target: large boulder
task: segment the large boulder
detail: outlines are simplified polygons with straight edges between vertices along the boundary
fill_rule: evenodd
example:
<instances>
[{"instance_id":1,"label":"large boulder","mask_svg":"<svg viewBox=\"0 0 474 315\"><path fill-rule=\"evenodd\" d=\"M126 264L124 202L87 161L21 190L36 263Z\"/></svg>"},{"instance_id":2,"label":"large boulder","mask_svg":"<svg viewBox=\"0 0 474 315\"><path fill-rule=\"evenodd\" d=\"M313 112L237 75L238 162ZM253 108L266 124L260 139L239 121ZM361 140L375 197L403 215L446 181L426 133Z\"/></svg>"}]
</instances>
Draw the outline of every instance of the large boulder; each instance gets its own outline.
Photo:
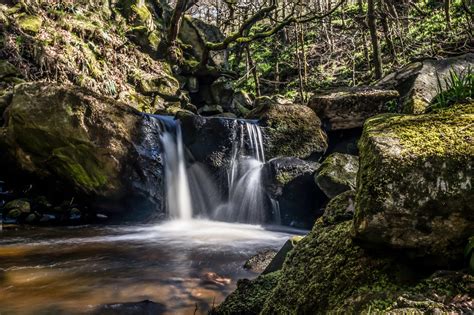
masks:
<instances>
[{"instance_id":1,"label":"large boulder","mask_svg":"<svg viewBox=\"0 0 474 315\"><path fill-rule=\"evenodd\" d=\"M252 281L246 280L239 282L237 289L211 314L336 314L340 313L355 314L375 313L380 314L423 314L429 311L440 314L449 313L463 313L472 311L472 286L474 282L474 276L461 272L433 272L425 267L422 272L386 253L379 255L362 247L351 239L351 231L352 221L326 226L321 222L317 222L312 231L297 244L288 254L282 269L276 272L263 275Z\"/></svg>"},{"instance_id":2,"label":"large boulder","mask_svg":"<svg viewBox=\"0 0 474 315\"><path fill-rule=\"evenodd\" d=\"M474 66L474 53L469 53L464 55L456 57L438 60L429 59L411 64L399 71L390 74L376 84L380 87L397 90L400 94L400 105L402 112L410 114L420 114L425 113L433 99L439 94L439 81L443 89L446 87L446 79L450 76L450 72L453 71L459 75L466 71Z\"/></svg>"},{"instance_id":3,"label":"large boulder","mask_svg":"<svg viewBox=\"0 0 474 315\"><path fill-rule=\"evenodd\" d=\"M282 105L271 102L265 102L246 116L251 119L258 119L264 134L265 150L266 157L270 159L275 157L292 156L304 159L309 158L317 160L322 156L328 147L327 138L326 134L321 128L321 122L317 115L309 107L302 105Z\"/></svg>"},{"instance_id":4,"label":"large boulder","mask_svg":"<svg viewBox=\"0 0 474 315\"><path fill-rule=\"evenodd\" d=\"M314 95L310 100L309 105L318 115L323 121L327 130L344 130L362 127L366 119L379 114L388 112L389 110L387 103L396 99L399 95L397 91L393 90L388 90L372 87L353 87L333 90L320 94Z\"/></svg>"},{"instance_id":5,"label":"large boulder","mask_svg":"<svg viewBox=\"0 0 474 315\"><path fill-rule=\"evenodd\" d=\"M317 184L321 189L329 198L333 198L342 193L349 190L354 190L356 187L356 180L359 167L359 158L356 156L338 153L333 153L325 159L315 177L315 180Z\"/></svg>"},{"instance_id":6,"label":"large boulder","mask_svg":"<svg viewBox=\"0 0 474 315\"><path fill-rule=\"evenodd\" d=\"M278 207L280 212L281 223L287 225L310 228L313 223L315 218L320 214L320 210L327 199L314 183L314 175L320 166L320 163L304 161L296 158L287 157L273 159L266 164L263 171L265 189L273 201L278 203Z\"/></svg>"},{"instance_id":7,"label":"large boulder","mask_svg":"<svg viewBox=\"0 0 474 315\"><path fill-rule=\"evenodd\" d=\"M388 247L399 249L416 257L435 257L429 263L443 264L462 257L462 249L470 236L474 234L474 193L472 180L474 176L474 104L447 109L436 113L416 116L388 114L375 117L367 121L360 144L360 168L358 179L354 233L355 237L371 246Z\"/></svg>"},{"instance_id":8,"label":"large boulder","mask_svg":"<svg viewBox=\"0 0 474 315\"><path fill-rule=\"evenodd\" d=\"M85 89L71 86L57 86L46 83L33 83L16 86L10 103L6 111L6 122L4 127L0 128L0 144L9 159L22 170L47 183L43 187L58 188L63 193L70 192L99 208L121 211L146 210L154 211L162 209L163 193L161 161L155 152L159 152L159 126L156 120L140 113L132 108L108 98L99 96Z\"/></svg>"}]
</instances>

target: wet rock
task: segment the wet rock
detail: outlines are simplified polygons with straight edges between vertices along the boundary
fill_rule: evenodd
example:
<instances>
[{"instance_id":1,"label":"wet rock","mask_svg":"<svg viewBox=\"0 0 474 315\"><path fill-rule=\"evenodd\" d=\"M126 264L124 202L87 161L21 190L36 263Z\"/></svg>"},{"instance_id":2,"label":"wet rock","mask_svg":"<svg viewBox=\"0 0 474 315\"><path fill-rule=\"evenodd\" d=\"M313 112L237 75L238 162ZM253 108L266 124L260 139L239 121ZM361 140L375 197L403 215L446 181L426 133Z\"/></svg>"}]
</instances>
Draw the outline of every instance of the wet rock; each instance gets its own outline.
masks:
<instances>
[{"instance_id":1,"label":"wet rock","mask_svg":"<svg viewBox=\"0 0 474 315\"><path fill-rule=\"evenodd\" d=\"M405 115L384 115L375 117L367 121L360 144L360 169L358 179L354 235L369 246L400 249L413 257L426 257L427 263L443 265L450 261L458 261L462 259L462 250L468 238L474 234L474 199L472 179L474 178L474 104L458 106L431 114L415 116Z\"/></svg>"},{"instance_id":2,"label":"wet rock","mask_svg":"<svg viewBox=\"0 0 474 315\"><path fill-rule=\"evenodd\" d=\"M166 308L163 304L157 303L147 300L144 301L135 303L126 303L108 304L100 307L92 313L94 314L99 315L157 315L166 313Z\"/></svg>"},{"instance_id":3,"label":"wet rock","mask_svg":"<svg viewBox=\"0 0 474 315\"><path fill-rule=\"evenodd\" d=\"M236 140L235 138L242 122L238 120L232 119L212 117L204 117L187 113L181 112L176 115L181 123L184 144L188 149L194 160L203 164L215 171L224 171L229 164L232 157L232 148Z\"/></svg>"},{"instance_id":4,"label":"wet rock","mask_svg":"<svg viewBox=\"0 0 474 315\"><path fill-rule=\"evenodd\" d=\"M342 193L349 190L354 190L356 187L356 181L359 164L359 160L357 156L348 155L346 154L335 153L326 158L326 159L322 164L315 178L316 183L329 198L333 198Z\"/></svg>"},{"instance_id":5,"label":"wet rock","mask_svg":"<svg viewBox=\"0 0 474 315\"><path fill-rule=\"evenodd\" d=\"M334 90L321 94L316 95L311 98L309 105L318 115L322 120L326 129L331 130L344 130L362 127L366 119L375 115L388 112L387 102L397 99L399 95L397 91L393 90L385 90L380 88L370 87L356 87Z\"/></svg>"},{"instance_id":6,"label":"wet rock","mask_svg":"<svg viewBox=\"0 0 474 315\"><path fill-rule=\"evenodd\" d=\"M318 188L314 182L314 175L320 166L318 163L305 161L295 158L277 158L270 161L265 165L263 172L264 182L265 188L271 199L278 203L278 209L280 213L281 223L288 225L302 228L311 226L315 218L319 215L319 211L326 199L324 195Z\"/></svg>"},{"instance_id":7,"label":"wet rock","mask_svg":"<svg viewBox=\"0 0 474 315\"><path fill-rule=\"evenodd\" d=\"M251 119L258 119L264 133L265 153L268 159L285 156L292 156L300 158L308 158L317 159L323 155L328 146L326 133L321 129L321 121L314 112L309 107L301 105L278 105L274 103L265 103L250 113L247 117Z\"/></svg>"},{"instance_id":8,"label":"wet rock","mask_svg":"<svg viewBox=\"0 0 474 315\"><path fill-rule=\"evenodd\" d=\"M0 137L0 146L5 147L5 152L15 163L14 168L26 172L37 180L45 181L51 185L41 184L46 189L60 188L61 193L78 195L82 200L104 211L140 214L140 210L161 209L163 197L161 161L155 151L159 148L159 128L156 120L112 99L99 96L86 89L68 86L57 86L47 83L32 83L17 86L6 114L5 137Z\"/></svg>"},{"instance_id":9,"label":"wet rock","mask_svg":"<svg viewBox=\"0 0 474 315\"><path fill-rule=\"evenodd\" d=\"M412 63L401 70L397 72L390 74L377 83L377 86L397 90L400 94L400 108L403 113L414 114L420 114L425 113L429 105L439 92L438 76L443 88L445 87L445 79L449 77L450 70L459 74L474 66L474 53L469 53L464 55L456 57L438 60L427 59L421 62Z\"/></svg>"},{"instance_id":10,"label":"wet rock","mask_svg":"<svg viewBox=\"0 0 474 315\"><path fill-rule=\"evenodd\" d=\"M268 274L281 270L286 259L288 255L303 238L302 236L294 236L287 241L277 253L262 273L262 275Z\"/></svg>"},{"instance_id":11,"label":"wet rock","mask_svg":"<svg viewBox=\"0 0 474 315\"><path fill-rule=\"evenodd\" d=\"M256 273L260 273L264 271L268 266L277 254L277 252L273 250L267 250L260 252L253 256L245 262L244 267L244 269L246 269Z\"/></svg>"},{"instance_id":12,"label":"wet rock","mask_svg":"<svg viewBox=\"0 0 474 315\"><path fill-rule=\"evenodd\" d=\"M324 214L322 218L324 223L328 225L334 224L350 220L353 218L355 210L355 198L356 194L354 190L349 190L333 198L328 204L325 209Z\"/></svg>"},{"instance_id":13,"label":"wet rock","mask_svg":"<svg viewBox=\"0 0 474 315\"><path fill-rule=\"evenodd\" d=\"M3 212L6 213L8 217L17 219L21 217L26 217L31 211L31 205L29 201L18 199L19 200L14 200L9 202L5 204Z\"/></svg>"}]
</instances>

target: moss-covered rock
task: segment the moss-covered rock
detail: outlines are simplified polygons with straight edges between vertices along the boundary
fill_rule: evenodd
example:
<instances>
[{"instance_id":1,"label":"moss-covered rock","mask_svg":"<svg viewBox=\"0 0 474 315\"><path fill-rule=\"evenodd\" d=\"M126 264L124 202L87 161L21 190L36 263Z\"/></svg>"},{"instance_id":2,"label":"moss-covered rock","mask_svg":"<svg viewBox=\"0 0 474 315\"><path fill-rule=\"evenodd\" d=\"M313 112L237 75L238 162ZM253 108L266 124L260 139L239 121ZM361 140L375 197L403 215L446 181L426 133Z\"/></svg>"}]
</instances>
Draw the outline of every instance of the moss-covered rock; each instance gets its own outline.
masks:
<instances>
[{"instance_id":1,"label":"moss-covered rock","mask_svg":"<svg viewBox=\"0 0 474 315\"><path fill-rule=\"evenodd\" d=\"M474 234L474 197L472 180L474 173L474 103L433 113L418 116L396 115L383 115L372 118L366 123L362 138L359 143L361 164L358 179L354 233L358 239L374 245L397 248L416 256L434 256L440 259L430 261L443 264L450 260L459 260L462 255L462 248L470 236Z\"/></svg>"},{"instance_id":2,"label":"moss-covered rock","mask_svg":"<svg viewBox=\"0 0 474 315\"><path fill-rule=\"evenodd\" d=\"M275 283L271 281L267 286L261 285L268 277L260 277L253 282L247 282L245 287L239 287L218 309L220 314L243 313L250 309L252 314L314 314L343 313L347 314L384 313L391 311L395 314L405 314L402 309L408 305L412 312L422 312L440 310L444 312L461 312L473 307L468 302L473 293L474 277L461 272L438 272L431 276L429 271L424 273L411 266L400 262L389 253L379 254L372 253L354 243L351 238L351 230L352 222L345 222L325 227L322 222L318 222L307 236L301 240L289 255ZM412 301L409 305L400 301Z\"/></svg>"},{"instance_id":3,"label":"moss-covered rock","mask_svg":"<svg viewBox=\"0 0 474 315\"><path fill-rule=\"evenodd\" d=\"M265 150L266 157L270 159L275 157L288 156L292 156L300 158L307 158L311 157L316 158L320 157L326 150L328 146L326 133L321 129L321 121L314 112L309 107L301 105L280 105L272 102L268 103L266 102L250 113L247 117L253 119L259 119L264 134Z\"/></svg>"},{"instance_id":4,"label":"moss-covered rock","mask_svg":"<svg viewBox=\"0 0 474 315\"><path fill-rule=\"evenodd\" d=\"M339 153L333 153L324 161L315 177L315 180L317 184L321 189L329 198L333 198L342 193L349 190L354 190L356 186L356 180L359 167L359 160L357 156Z\"/></svg>"},{"instance_id":5,"label":"moss-covered rock","mask_svg":"<svg viewBox=\"0 0 474 315\"><path fill-rule=\"evenodd\" d=\"M8 217L13 218L18 218L22 216L27 216L31 211L31 203L26 200L18 199L8 202L3 208L5 213Z\"/></svg>"},{"instance_id":6,"label":"moss-covered rock","mask_svg":"<svg viewBox=\"0 0 474 315\"><path fill-rule=\"evenodd\" d=\"M20 168L38 178L63 183L63 191L70 189L84 196L105 199L113 203L127 196L140 200L160 206L162 197L160 189L161 181L160 161L151 154L147 155L146 146L156 146L160 139L156 134L156 143L148 143L153 139L146 135L146 143L142 143L142 129L154 123L133 109L112 99L99 96L85 89L68 86L56 86L45 83L35 83L16 86L12 100L6 111L6 135L0 138L0 145L7 147L7 152ZM146 188L152 181L159 190Z\"/></svg>"},{"instance_id":7,"label":"moss-covered rock","mask_svg":"<svg viewBox=\"0 0 474 315\"><path fill-rule=\"evenodd\" d=\"M19 15L21 16L17 17L17 21L19 28L25 32L35 35L39 32L43 23L43 19L39 16L27 15Z\"/></svg>"},{"instance_id":8,"label":"moss-covered rock","mask_svg":"<svg viewBox=\"0 0 474 315\"><path fill-rule=\"evenodd\" d=\"M276 272L264 275L263 275L252 281L246 279L238 281L236 291L226 298L225 302L218 307L210 311L210 313L215 315L220 314L224 315L229 314L245 314L250 315L255 314L259 314L265 302L270 295L273 289L277 284L280 277L280 272Z\"/></svg>"},{"instance_id":9,"label":"moss-covered rock","mask_svg":"<svg viewBox=\"0 0 474 315\"><path fill-rule=\"evenodd\" d=\"M324 214L322 218L324 223L327 225L335 224L341 222L352 220L355 210L355 198L356 194L354 190L349 190L333 198L327 205L325 209Z\"/></svg>"}]
</instances>

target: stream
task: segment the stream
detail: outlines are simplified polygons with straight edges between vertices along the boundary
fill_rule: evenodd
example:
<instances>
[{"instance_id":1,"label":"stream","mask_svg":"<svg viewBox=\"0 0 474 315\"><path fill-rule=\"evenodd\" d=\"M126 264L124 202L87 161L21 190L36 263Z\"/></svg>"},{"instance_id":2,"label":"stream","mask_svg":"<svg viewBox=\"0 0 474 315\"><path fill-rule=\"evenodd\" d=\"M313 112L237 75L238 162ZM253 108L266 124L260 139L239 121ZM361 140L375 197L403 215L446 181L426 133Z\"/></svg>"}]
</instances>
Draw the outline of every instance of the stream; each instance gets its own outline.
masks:
<instances>
[{"instance_id":1,"label":"stream","mask_svg":"<svg viewBox=\"0 0 474 315\"><path fill-rule=\"evenodd\" d=\"M1 232L0 245L0 314L103 314L98 309L101 305L149 300L158 303L159 314L206 314L211 307L218 304L234 289L239 278L253 278L257 275L242 268L246 260L261 250L270 249L279 249L291 235L301 234L301 231L285 229L281 227L265 228L255 225L216 222L204 220L181 221L177 220L155 225L117 226L86 226L63 228L34 228L27 230Z\"/></svg>"}]
</instances>

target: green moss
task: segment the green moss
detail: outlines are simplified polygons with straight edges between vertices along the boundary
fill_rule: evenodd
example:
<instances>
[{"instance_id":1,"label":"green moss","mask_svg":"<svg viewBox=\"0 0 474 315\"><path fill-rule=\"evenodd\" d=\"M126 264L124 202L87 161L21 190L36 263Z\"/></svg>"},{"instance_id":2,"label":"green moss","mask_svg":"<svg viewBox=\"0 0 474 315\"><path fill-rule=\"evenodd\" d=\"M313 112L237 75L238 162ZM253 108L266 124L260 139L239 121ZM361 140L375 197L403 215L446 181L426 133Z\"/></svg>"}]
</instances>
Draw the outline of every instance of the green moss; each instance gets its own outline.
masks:
<instances>
[{"instance_id":1,"label":"green moss","mask_svg":"<svg viewBox=\"0 0 474 315\"><path fill-rule=\"evenodd\" d=\"M100 163L90 151L97 150L97 149L89 145L78 145L59 148L53 150L50 163L49 163L55 173L62 178L67 178L72 181L75 186L87 192L96 191L105 186L110 178Z\"/></svg>"},{"instance_id":2,"label":"green moss","mask_svg":"<svg viewBox=\"0 0 474 315\"><path fill-rule=\"evenodd\" d=\"M321 122L314 112L308 106L292 105L284 105L264 104L249 114L249 118L256 118L260 119L262 125L266 136L268 140L267 150L266 154L270 158L281 156L295 156L301 158L307 158L313 154L320 154L326 150L327 146L327 136L321 128Z\"/></svg>"},{"instance_id":3,"label":"green moss","mask_svg":"<svg viewBox=\"0 0 474 315\"><path fill-rule=\"evenodd\" d=\"M402 309L409 305L412 310L422 312L433 306L444 312L457 310L456 299L471 294L474 277L458 272L440 272L426 278L419 276L419 272L412 270L410 266L397 261L396 257L388 254L378 255L368 252L353 242L350 235L352 222L345 222L325 227L322 222L318 222L310 233L297 244L287 257L283 268L273 280L262 276L251 282L247 281L242 285L217 308L217 314L325 314L329 313L354 314L384 313L391 310L396 314L403 314Z\"/></svg>"},{"instance_id":4,"label":"green moss","mask_svg":"<svg viewBox=\"0 0 474 315\"><path fill-rule=\"evenodd\" d=\"M40 30L43 23L43 19L42 18L38 16L27 15L23 15L19 17L17 21L19 28L26 32L33 34L37 34Z\"/></svg>"},{"instance_id":5,"label":"green moss","mask_svg":"<svg viewBox=\"0 0 474 315\"><path fill-rule=\"evenodd\" d=\"M229 296L224 303L210 312L210 314L245 314L249 315L254 314L259 314L262 306L268 297L280 278L280 272L278 271L268 274L259 276L258 278L252 281L246 280L239 280L236 291Z\"/></svg>"},{"instance_id":6,"label":"green moss","mask_svg":"<svg viewBox=\"0 0 474 315\"><path fill-rule=\"evenodd\" d=\"M323 222L327 225L329 225L345 221L352 219L355 208L354 209L355 195L355 191L351 190L343 193L333 198L328 204L325 209L323 217Z\"/></svg>"}]
</instances>

